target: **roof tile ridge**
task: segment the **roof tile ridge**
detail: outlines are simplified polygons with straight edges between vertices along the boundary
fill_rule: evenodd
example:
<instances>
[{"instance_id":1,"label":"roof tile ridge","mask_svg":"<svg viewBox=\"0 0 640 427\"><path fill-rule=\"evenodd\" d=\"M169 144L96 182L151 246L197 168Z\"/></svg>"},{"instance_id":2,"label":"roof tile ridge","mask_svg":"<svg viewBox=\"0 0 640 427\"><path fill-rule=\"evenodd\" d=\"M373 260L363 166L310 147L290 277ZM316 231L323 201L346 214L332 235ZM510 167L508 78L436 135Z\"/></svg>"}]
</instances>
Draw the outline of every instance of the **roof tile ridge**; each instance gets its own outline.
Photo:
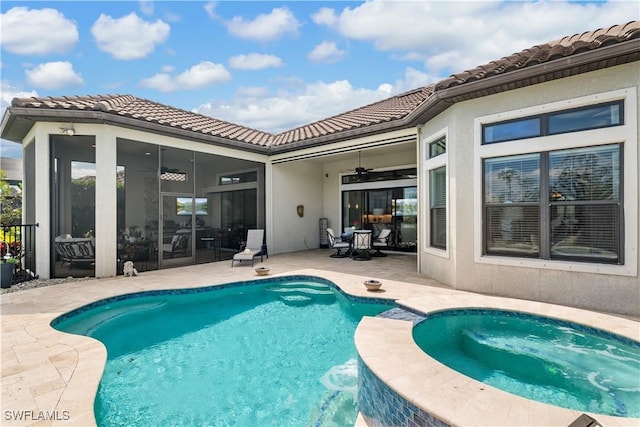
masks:
<instances>
[{"instance_id":1,"label":"roof tile ridge","mask_svg":"<svg viewBox=\"0 0 640 427\"><path fill-rule=\"evenodd\" d=\"M115 94L113 95L108 95L100 96L102 95L95 96L101 98L99 101L94 104L93 109L99 111L108 112L115 111L119 107L129 104L140 99L132 95L127 95Z\"/></svg>"},{"instance_id":2,"label":"roof tile ridge","mask_svg":"<svg viewBox=\"0 0 640 427\"><path fill-rule=\"evenodd\" d=\"M569 46L574 43L581 40L587 42L592 42L599 37L603 35L624 39L628 38L633 35L635 31L640 29L640 20L633 20L623 24L615 24L608 27L603 27L592 30L565 36L547 43L552 46L558 44ZM623 31L627 26L631 26L630 31Z\"/></svg>"}]
</instances>

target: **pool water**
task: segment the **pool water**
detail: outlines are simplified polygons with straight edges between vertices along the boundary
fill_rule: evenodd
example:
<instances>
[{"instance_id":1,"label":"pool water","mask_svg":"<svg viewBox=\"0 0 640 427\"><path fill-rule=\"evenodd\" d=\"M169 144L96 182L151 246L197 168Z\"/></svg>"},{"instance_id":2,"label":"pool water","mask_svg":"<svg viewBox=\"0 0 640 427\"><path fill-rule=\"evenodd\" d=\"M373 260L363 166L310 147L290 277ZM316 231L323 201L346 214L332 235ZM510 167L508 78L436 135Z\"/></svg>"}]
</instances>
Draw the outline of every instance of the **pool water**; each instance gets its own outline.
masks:
<instances>
[{"instance_id":1,"label":"pool water","mask_svg":"<svg viewBox=\"0 0 640 427\"><path fill-rule=\"evenodd\" d=\"M53 323L57 329L90 336L102 341L108 349L108 359L95 403L96 417L100 426L144 425L217 425L256 426L353 425L357 414L355 405L357 380L356 352L353 337L356 326L363 315L375 315L390 308L390 304L380 300L373 304L353 302L328 284L308 279L293 279L286 283L263 281L258 284L193 293L161 294L124 299L95 307Z\"/></svg>"},{"instance_id":2,"label":"pool water","mask_svg":"<svg viewBox=\"0 0 640 427\"><path fill-rule=\"evenodd\" d=\"M640 417L640 343L567 322L554 321L537 316L490 310L453 310L448 312L436 313L414 328L414 339L420 348L440 362L472 378L508 392L534 400L576 410L623 417Z\"/></svg>"}]
</instances>

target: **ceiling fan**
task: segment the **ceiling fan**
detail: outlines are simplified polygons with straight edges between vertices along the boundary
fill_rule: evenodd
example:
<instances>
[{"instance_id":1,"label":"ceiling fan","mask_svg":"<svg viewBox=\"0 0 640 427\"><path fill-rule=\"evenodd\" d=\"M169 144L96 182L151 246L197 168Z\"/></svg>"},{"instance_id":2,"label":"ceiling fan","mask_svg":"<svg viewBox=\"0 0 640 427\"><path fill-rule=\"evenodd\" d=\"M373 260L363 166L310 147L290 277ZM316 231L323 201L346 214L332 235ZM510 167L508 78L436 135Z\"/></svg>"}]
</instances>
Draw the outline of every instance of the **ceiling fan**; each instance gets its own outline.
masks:
<instances>
[{"instance_id":1,"label":"ceiling fan","mask_svg":"<svg viewBox=\"0 0 640 427\"><path fill-rule=\"evenodd\" d=\"M363 175L368 173L370 171L374 169L372 168L365 168L361 166L361 153L359 150L358 155L358 165L354 170L355 172L358 176L359 177Z\"/></svg>"}]
</instances>

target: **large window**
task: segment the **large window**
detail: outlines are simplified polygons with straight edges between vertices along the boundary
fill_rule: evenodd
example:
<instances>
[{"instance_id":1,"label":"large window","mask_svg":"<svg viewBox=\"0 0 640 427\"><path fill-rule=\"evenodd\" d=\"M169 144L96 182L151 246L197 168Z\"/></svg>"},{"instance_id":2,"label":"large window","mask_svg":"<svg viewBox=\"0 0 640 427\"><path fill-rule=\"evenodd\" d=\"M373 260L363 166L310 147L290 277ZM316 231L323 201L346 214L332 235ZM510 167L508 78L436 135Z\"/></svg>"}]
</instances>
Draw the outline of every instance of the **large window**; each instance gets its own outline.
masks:
<instances>
[{"instance_id":1,"label":"large window","mask_svg":"<svg viewBox=\"0 0 640 427\"><path fill-rule=\"evenodd\" d=\"M525 256L547 259L567 259L584 262L623 263L621 194L622 182L622 144L608 145L493 158L484 160L484 204L485 244L484 253L492 255Z\"/></svg>"}]
</instances>

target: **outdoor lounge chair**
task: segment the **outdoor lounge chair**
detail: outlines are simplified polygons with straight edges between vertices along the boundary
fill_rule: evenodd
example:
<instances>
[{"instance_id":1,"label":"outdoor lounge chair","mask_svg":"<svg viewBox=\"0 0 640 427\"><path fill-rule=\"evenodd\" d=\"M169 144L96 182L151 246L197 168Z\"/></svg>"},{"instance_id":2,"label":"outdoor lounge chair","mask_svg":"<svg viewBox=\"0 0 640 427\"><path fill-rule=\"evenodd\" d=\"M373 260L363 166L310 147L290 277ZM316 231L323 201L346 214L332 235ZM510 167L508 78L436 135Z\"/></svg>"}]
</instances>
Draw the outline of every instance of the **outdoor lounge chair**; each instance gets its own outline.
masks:
<instances>
[{"instance_id":1,"label":"outdoor lounge chair","mask_svg":"<svg viewBox=\"0 0 640 427\"><path fill-rule=\"evenodd\" d=\"M63 263L69 263L70 268L76 264L91 264L95 263L94 238L73 238L69 235L63 235L55 238L55 249L57 254Z\"/></svg>"},{"instance_id":2,"label":"outdoor lounge chair","mask_svg":"<svg viewBox=\"0 0 640 427\"><path fill-rule=\"evenodd\" d=\"M337 250L329 257L336 258L343 258L347 257L351 246L349 242L343 241L339 238L336 237L334 232L332 228L327 228L327 234L329 239L330 247ZM343 249L346 249L346 252L342 252Z\"/></svg>"},{"instance_id":3,"label":"outdoor lounge chair","mask_svg":"<svg viewBox=\"0 0 640 427\"><path fill-rule=\"evenodd\" d=\"M391 229L382 229L377 237L373 240L372 244L372 248L376 250L371 256L380 257L387 257L387 254L381 252L381 248L388 248L388 241L391 235Z\"/></svg>"},{"instance_id":4,"label":"outdoor lounge chair","mask_svg":"<svg viewBox=\"0 0 640 427\"><path fill-rule=\"evenodd\" d=\"M251 265L253 266L255 257L260 256L262 263L263 259L263 251L264 229L253 229L249 231L248 229L246 242L241 251L235 254L232 260L232 267L234 266L234 262L251 261Z\"/></svg>"}]
</instances>

